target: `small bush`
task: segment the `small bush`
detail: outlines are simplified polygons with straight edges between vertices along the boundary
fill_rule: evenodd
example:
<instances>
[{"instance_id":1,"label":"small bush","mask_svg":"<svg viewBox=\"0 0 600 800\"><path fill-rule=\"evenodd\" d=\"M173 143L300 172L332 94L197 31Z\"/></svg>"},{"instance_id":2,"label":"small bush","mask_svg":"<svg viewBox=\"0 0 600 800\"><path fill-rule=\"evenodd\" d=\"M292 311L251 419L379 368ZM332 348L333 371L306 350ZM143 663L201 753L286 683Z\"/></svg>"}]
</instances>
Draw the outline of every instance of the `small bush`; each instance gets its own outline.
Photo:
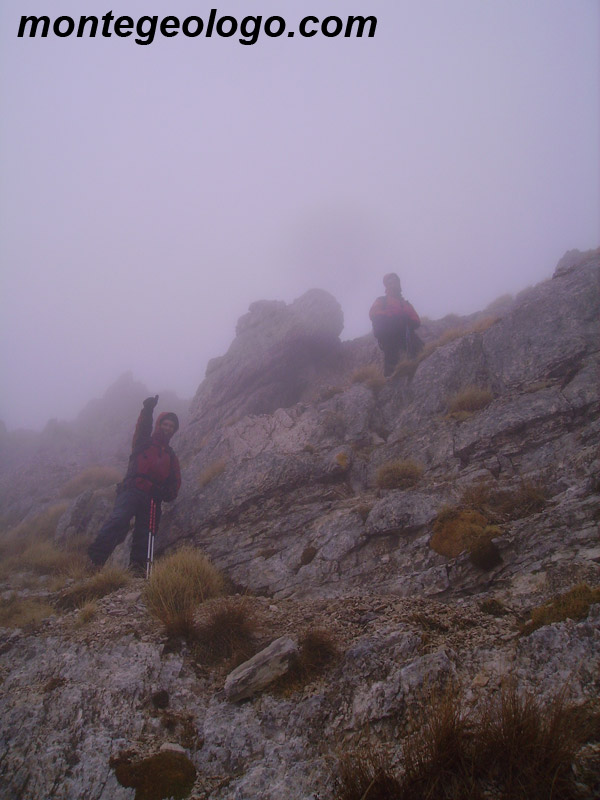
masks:
<instances>
[{"instance_id":1,"label":"small bush","mask_svg":"<svg viewBox=\"0 0 600 800\"><path fill-rule=\"evenodd\" d=\"M126 570L116 567L106 567L87 579L77 583L62 592L57 602L58 607L68 610L82 607L113 592L127 584L131 577Z\"/></svg>"},{"instance_id":2,"label":"small bush","mask_svg":"<svg viewBox=\"0 0 600 800\"><path fill-rule=\"evenodd\" d=\"M204 601L221 593L224 583L222 577L206 556L197 549L189 546L185 546L156 562L150 578L145 587L144 598L149 612L163 623L168 634L190 636L194 633L194 613L198 605Z\"/></svg>"},{"instance_id":3,"label":"small bush","mask_svg":"<svg viewBox=\"0 0 600 800\"><path fill-rule=\"evenodd\" d=\"M415 485L419 480L423 473L423 467L410 460L396 461L384 463L378 470L376 476L376 485L380 488L388 489L401 488L408 488Z\"/></svg>"},{"instance_id":4,"label":"small bush","mask_svg":"<svg viewBox=\"0 0 600 800\"><path fill-rule=\"evenodd\" d=\"M491 544L491 539L501 535L502 531L497 526L489 525L486 517L476 510L451 507L445 507L440 512L433 525L433 535L430 541L430 547L436 552L448 558L455 558L462 552L466 550L470 552L473 563L482 568L490 569L487 563L499 564L499 555L496 549Z\"/></svg>"},{"instance_id":5,"label":"small bush","mask_svg":"<svg viewBox=\"0 0 600 800\"><path fill-rule=\"evenodd\" d=\"M204 661L213 662L223 659L227 659L235 665L239 664L251 657L254 653L254 641L257 629L257 622L249 604L245 598L224 598L216 603L210 610L205 620L194 630L194 638L196 642L194 649L195 655Z\"/></svg>"},{"instance_id":6,"label":"small bush","mask_svg":"<svg viewBox=\"0 0 600 800\"><path fill-rule=\"evenodd\" d=\"M226 462L223 458L212 463L201 472L198 478L198 484L200 488L202 488L225 471L226 467Z\"/></svg>"},{"instance_id":7,"label":"small bush","mask_svg":"<svg viewBox=\"0 0 600 800\"><path fill-rule=\"evenodd\" d=\"M494 399L492 393L489 389L475 386L470 386L449 397L448 404L448 417L461 417L465 415L469 415L486 407Z\"/></svg>"},{"instance_id":8,"label":"small bush","mask_svg":"<svg viewBox=\"0 0 600 800\"><path fill-rule=\"evenodd\" d=\"M531 610L531 619L523 626L522 633L528 634L545 625L563 621L567 619L580 620L586 617L592 604L600 602L600 588L591 588L586 584L581 583L575 586L565 593L556 596L553 600L546 604Z\"/></svg>"},{"instance_id":9,"label":"small bush","mask_svg":"<svg viewBox=\"0 0 600 800\"><path fill-rule=\"evenodd\" d=\"M122 478L122 472L114 467L102 466L94 466L88 468L72 479L68 483L64 485L60 492L60 497L74 498L89 489L100 489L118 483Z\"/></svg>"},{"instance_id":10,"label":"small bush","mask_svg":"<svg viewBox=\"0 0 600 800\"><path fill-rule=\"evenodd\" d=\"M17 628L27 627L36 625L44 619L55 613L54 608L46 602L30 598L20 598L13 594L8 600L2 602L0 606L0 627Z\"/></svg>"},{"instance_id":11,"label":"small bush","mask_svg":"<svg viewBox=\"0 0 600 800\"><path fill-rule=\"evenodd\" d=\"M371 365L365 365L355 370L351 377L352 383L361 383L376 392L385 386L386 382L378 367Z\"/></svg>"}]
</instances>

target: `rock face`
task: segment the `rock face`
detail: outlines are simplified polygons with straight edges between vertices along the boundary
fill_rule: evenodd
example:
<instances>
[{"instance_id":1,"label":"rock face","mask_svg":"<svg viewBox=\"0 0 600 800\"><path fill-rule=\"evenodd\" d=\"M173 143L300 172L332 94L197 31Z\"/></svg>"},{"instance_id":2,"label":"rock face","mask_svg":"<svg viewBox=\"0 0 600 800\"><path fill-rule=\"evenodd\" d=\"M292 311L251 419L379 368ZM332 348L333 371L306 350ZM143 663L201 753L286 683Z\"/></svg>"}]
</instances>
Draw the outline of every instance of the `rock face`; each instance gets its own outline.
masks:
<instances>
[{"instance_id":1,"label":"rock face","mask_svg":"<svg viewBox=\"0 0 600 800\"><path fill-rule=\"evenodd\" d=\"M387 745L404 737L411 715L426 704L432 687L452 684L470 708L497 692L509 677L541 699L562 690L578 705L596 701L600 687L600 604L579 618L547 624L525 637L518 628L531 609L578 584L600 585L599 376L600 308L600 253L568 253L553 278L495 306L496 314L429 324L423 337L431 344L426 357L384 382L356 368L381 363L372 336L340 344L341 310L331 296L313 289L293 304L258 302L241 321L229 353L211 363L175 450L182 455L184 484L176 503L165 507L157 547L165 553L185 541L205 550L257 623L252 658L241 664L205 659L190 643L174 648L146 612L139 580L101 600L93 620L83 625L77 612L51 617L36 630L0 631L0 792L12 797L108 800L129 800L134 791L119 784L113 765L150 763L161 750L182 748L197 772L191 797L215 800L333 800L337 757L362 738L365 728ZM466 544L451 558L432 548L443 517L473 507L486 516L488 543L495 558L478 560ZM297 655L305 633L324 630L336 642L338 657L300 687L278 693L272 683ZM57 527L61 540L90 531L102 510L103 497L90 492L73 500ZM485 398L478 406L456 411L452 399L476 386ZM392 463L398 483L384 489L379 469ZM52 599L52 589L44 583L17 591ZM452 327L460 331L435 345L432 339ZM589 778L581 796L597 796ZM2 586L6 600L14 587Z\"/></svg>"},{"instance_id":2,"label":"rock face","mask_svg":"<svg viewBox=\"0 0 600 800\"><path fill-rule=\"evenodd\" d=\"M190 414L191 418L184 446L198 442L217 425L252 414L263 414L291 406L298 401L307 384L317 373L331 368L340 352L339 336L343 327L343 315L340 306L330 294L313 288L289 306L280 301L260 301L252 304L247 314L238 321L235 339L226 355L212 360L208 366L205 379L192 403Z\"/></svg>"}]
</instances>

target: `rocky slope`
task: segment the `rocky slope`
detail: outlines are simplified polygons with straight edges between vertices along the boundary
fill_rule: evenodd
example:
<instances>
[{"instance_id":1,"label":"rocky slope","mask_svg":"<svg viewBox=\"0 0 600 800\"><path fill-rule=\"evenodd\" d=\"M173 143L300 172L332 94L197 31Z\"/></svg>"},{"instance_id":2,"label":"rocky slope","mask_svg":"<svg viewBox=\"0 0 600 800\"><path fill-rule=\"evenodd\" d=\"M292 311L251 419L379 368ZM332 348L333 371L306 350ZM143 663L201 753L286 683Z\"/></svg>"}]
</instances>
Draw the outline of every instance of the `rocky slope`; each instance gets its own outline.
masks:
<instances>
[{"instance_id":1,"label":"rocky slope","mask_svg":"<svg viewBox=\"0 0 600 800\"><path fill-rule=\"evenodd\" d=\"M274 645L282 649L262 666L271 670L299 645L306 631L325 630L335 639L339 656L320 674L284 692L275 683L259 691L250 686L247 700L234 700L243 678L226 661L207 663L190 645L173 646L146 612L140 579L100 601L98 613L84 626L77 612L56 614L34 629L4 630L0 647L0 785L7 798L149 798L119 783L124 764L163 752L185 754L197 771L191 797L218 800L329 800L340 756L368 731L378 741L389 742L410 727L411 714L426 703L431 686L451 679L469 707L496 693L508 676L543 699L562 689L579 706L597 698L600 687L600 605L592 606L587 618L554 623L522 636L518 623L536 606L579 583L600 586L599 383L600 253L567 254L551 279L498 306L495 314L426 325L424 338L432 342L427 356L383 383L362 367L380 362L372 337L340 343L341 311L333 298L315 289L293 304L257 303L240 323L229 353L212 362L174 446L183 458L184 484L179 499L164 515L158 546L165 552L185 542L201 547L228 578L257 622L255 651ZM433 547L442 515L474 507L488 515L487 559L476 559L466 548ZM61 537L84 533L98 522L88 508L105 501L92 491L73 501L57 528ZM452 412L452 397L474 386L488 393L478 410ZM379 468L397 462L414 464L401 487L386 488ZM597 787L589 774L580 779L582 797L594 797ZM600 773L597 746L585 752L592 772ZM21 590L54 598L50 585ZM127 548L118 548L113 560L123 559Z\"/></svg>"}]
</instances>

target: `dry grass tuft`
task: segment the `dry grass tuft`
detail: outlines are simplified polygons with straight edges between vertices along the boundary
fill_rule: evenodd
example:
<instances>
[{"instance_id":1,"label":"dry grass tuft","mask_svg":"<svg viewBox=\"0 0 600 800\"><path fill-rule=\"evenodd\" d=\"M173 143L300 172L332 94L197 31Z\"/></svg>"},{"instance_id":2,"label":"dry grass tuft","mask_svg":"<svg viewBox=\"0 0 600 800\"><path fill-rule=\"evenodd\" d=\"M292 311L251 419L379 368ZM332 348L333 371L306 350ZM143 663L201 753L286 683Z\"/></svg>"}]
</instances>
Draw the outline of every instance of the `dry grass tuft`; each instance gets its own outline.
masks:
<instances>
[{"instance_id":1,"label":"dry grass tuft","mask_svg":"<svg viewBox=\"0 0 600 800\"><path fill-rule=\"evenodd\" d=\"M351 383L361 383L376 392L385 386L386 382L384 377L378 367L374 365L365 365L355 370L351 377Z\"/></svg>"},{"instance_id":2,"label":"dry grass tuft","mask_svg":"<svg viewBox=\"0 0 600 800\"><path fill-rule=\"evenodd\" d=\"M60 503L52 506L44 511L24 521L8 531L0 545L0 577L4 578L22 572L30 572L40 575L47 575L76 577L84 574L86 565L85 550L86 543L79 539L74 539L58 547L53 541L59 519L67 508L67 503Z\"/></svg>"},{"instance_id":3,"label":"dry grass tuft","mask_svg":"<svg viewBox=\"0 0 600 800\"><path fill-rule=\"evenodd\" d=\"M391 768L392 759L375 756L370 748L344 757L341 762L336 800L422 800L482 800L487 797L497 797L506 800L572 800L583 796L575 782L571 767L579 747L592 733L592 722L587 719L585 711L568 706L561 694L543 705L531 694L519 694L514 687L504 688L498 697L490 699L478 713L464 714L461 695L449 692L430 701L413 724L414 733L404 742L402 770Z\"/></svg>"},{"instance_id":4,"label":"dry grass tuft","mask_svg":"<svg viewBox=\"0 0 600 800\"><path fill-rule=\"evenodd\" d=\"M131 577L127 571L118 567L105 567L87 579L77 583L62 592L57 602L58 607L65 610L78 609L93 601L103 597L126 585Z\"/></svg>"},{"instance_id":5,"label":"dry grass tuft","mask_svg":"<svg viewBox=\"0 0 600 800\"><path fill-rule=\"evenodd\" d=\"M582 583L573 587L568 591L553 598L549 603L532 609L530 621L523 626L522 632L526 635L543 626L568 619L579 620L583 619L588 615L591 604L600 603L600 588L591 588L586 584Z\"/></svg>"},{"instance_id":6,"label":"dry grass tuft","mask_svg":"<svg viewBox=\"0 0 600 800\"><path fill-rule=\"evenodd\" d=\"M472 758L479 774L492 777L501 790L501 796L517 800L568 800L581 796L574 782L571 767L579 747L587 739L589 732L580 712L565 703L564 694L559 694L543 705L533 694L519 693L513 684L503 689L498 697L490 700L482 712L477 731L477 747Z\"/></svg>"},{"instance_id":7,"label":"dry grass tuft","mask_svg":"<svg viewBox=\"0 0 600 800\"><path fill-rule=\"evenodd\" d=\"M118 483L122 478L122 472L116 468L105 466L94 466L86 469L63 486L60 492L60 497L71 498L75 498L83 492L89 489L100 489Z\"/></svg>"},{"instance_id":8,"label":"dry grass tuft","mask_svg":"<svg viewBox=\"0 0 600 800\"><path fill-rule=\"evenodd\" d=\"M314 629L305 633L299 643L299 655L292 663L289 670L273 684L273 689L276 694L287 695L301 689L308 683L324 673L329 666L335 662L339 655L337 645L334 638L326 629Z\"/></svg>"},{"instance_id":9,"label":"dry grass tuft","mask_svg":"<svg viewBox=\"0 0 600 800\"><path fill-rule=\"evenodd\" d=\"M86 603L80 610L76 623L76 627L83 627L91 622L96 616L98 612L98 605L95 599Z\"/></svg>"},{"instance_id":10,"label":"dry grass tuft","mask_svg":"<svg viewBox=\"0 0 600 800\"><path fill-rule=\"evenodd\" d=\"M469 328L468 333L482 333L486 331L496 324L501 321L501 317L495 316L487 316L481 318L477 321Z\"/></svg>"},{"instance_id":11,"label":"dry grass tuft","mask_svg":"<svg viewBox=\"0 0 600 800\"><path fill-rule=\"evenodd\" d=\"M342 451L342 452L337 453L335 457L335 461L339 467L343 470L347 470L350 465L350 459L347 453Z\"/></svg>"},{"instance_id":12,"label":"dry grass tuft","mask_svg":"<svg viewBox=\"0 0 600 800\"><path fill-rule=\"evenodd\" d=\"M526 480L522 480L518 488L512 490L495 488L488 482L481 481L466 488L461 496L461 505L477 510L494 522L503 522L522 518L541 511L545 507L547 494L545 488L540 484Z\"/></svg>"},{"instance_id":13,"label":"dry grass tuft","mask_svg":"<svg viewBox=\"0 0 600 800\"><path fill-rule=\"evenodd\" d=\"M210 610L204 621L195 628L194 635L195 640L194 653L200 661L212 663L226 658L234 667L250 658L255 653L255 638L258 627L256 618L246 598L222 598Z\"/></svg>"},{"instance_id":14,"label":"dry grass tuft","mask_svg":"<svg viewBox=\"0 0 600 800\"><path fill-rule=\"evenodd\" d=\"M447 402L448 408L448 417L460 418L464 418L486 407L494 398L493 393L487 388L475 386L469 386L461 391L451 396Z\"/></svg>"},{"instance_id":15,"label":"dry grass tuft","mask_svg":"<svg viewBox=\"0 0 600 800\"><path fill-rule=\"evenodd\" d=\"M226 462L224 459L220 459L207 466L200 474L198 478L198 484L200 488L202 488L224 472L226 468Z\"/></svg>"},{"instance_id":16,"label":"dry grass tuft","mask_svg":"<svg viewBox=\"0 0 600 800\"><path fill-rule=\"evenodd\" d=\"M19 628L34 626L46 618L54 614L55 610L51 605L44 601L38 600L31 598L20 598L13 594L8 600L4 600L0 606L0 627Z\"/></svg>"},{"instance_id":17,"label":"dry grass tuft","mask_svg":"<svg viewBox=\"0 0 600 800\"><path fill-rule=\"evenodd\" d=\"M150 578L145 587L144 597L149 613L163 623L168 634L174 636L192 636L194 632L194 613L198 605L204 601L221 593L224 585L223 578L205 555L195 548L186 546L159 560L155 564Z\"/></svg>"},{"instance_id":18,"label":"dry grass tuft","mask_svg":"<svg viewBox=\"0 0 600 800\"><path fill-rule=\"evenodd\" d=\"M403 488L408 488L415 485L419 480L423 473L423 467L411 460L406 460L402 461L392 461L382 465L377 471L375 482L378 487L386 489Z\"/></svg>"},{"instance_id":19,"label":"dry grass tuft","mask_svg":"<svg viewBox=\"0 0 600 800\"><path fill-rule=\"evenodd\" d=\"M434 532L430 542L430 547L436 552L448 558L456 558L461 552L468 550L474 563L481 568L488 569L492 566L484 566L490 562L494 567L499 561L499 555L493 545L490 549L491 540L502 533L501 529L493 525L489 525L487 518L474 509L463 509L447 506L442 509L435 520L433 527Z\"/></svg>"},{"instance_id":20,"label":"dry grass tuft","mask_svg":"<svg viewBox=\"0 0 600 800\"><path fill-rule=\"evenodd\" d=\"M346 753L340 757L339 761L335 800L395 800L401 796L402 786L400 781L393 773L389 766L388 760L384 754L371 745L367 745L358 753L354 752Z\"/></svg>"}]
</instances>

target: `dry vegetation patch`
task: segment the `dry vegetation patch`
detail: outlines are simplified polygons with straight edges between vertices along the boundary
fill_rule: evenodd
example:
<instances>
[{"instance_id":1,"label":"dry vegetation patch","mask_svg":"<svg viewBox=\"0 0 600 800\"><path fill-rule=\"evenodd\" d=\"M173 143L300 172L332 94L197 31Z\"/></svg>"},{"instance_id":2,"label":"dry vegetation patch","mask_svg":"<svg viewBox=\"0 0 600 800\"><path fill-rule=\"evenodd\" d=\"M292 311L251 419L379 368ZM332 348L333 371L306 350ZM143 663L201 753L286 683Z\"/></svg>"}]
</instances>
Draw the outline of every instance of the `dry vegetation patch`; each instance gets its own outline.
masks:
<instances>
[{"instance_id":1,"label":"dry vegetation patch","mask_svg":"<svg viewBox=\"0 0 600 800\"><path fill-rule=\"evenodd\" d=\"M215 600L202 621L194 629L194 653L197 659L203 662L213 663L222 660L228 660L232 666L236 666L248 659L255 653L255 639L258 629L258 622L250 604L245 597L239 598L228 597Z\"/></svg>"},{"instance_id":2,"label":"dry vegetation patch","mask_svg":"<svg viewBox=\"0 0 600 800\"><path fill-rule=\"evenodd\" d=\"M0 578L4 579L23 571L33 572L38 575L58 575L72 577L79 577L86 571L85 542L79 539L74 540L59 546L54 543L53 539L55 535L58 522L67 508L67 503L58 503L39 513L28 518L7 532L0 543Z\"/></svg>"},{"instance_id":3,"label":"dry vegetation patch","mask_svg":"<svg viewBox=\"0 0 600 800\"><path fill-rule=\"evenodd\" d=\"M469 508L476 509L494 522L501 522L518 519L525 517L542 510L547 503L547 492L541 483L537 483L527 480L522 480L516 489L501 489L493 486L488 482L478 482L465 489L461 497L461 505Z\"/></svg>"},{"instance_id":4,"label":"dry vegetation patch","mask_svg":"<svg viewBox=\"0 0 600 800\"><path fill-rule=\"evenodd\" d=\"M375 480L377 487L386 489L407 488L414 486L419 480L423 473L423 467L412 460L399 460L384 463L377 471Z\"/></svg>"},{"instance_id":5,"label":"dry vegetation patch","mask_svg":"<svg viewBox=\"0 0 600 800\"><path fill-rule=\"evenodd\" d=\"M85 580L76 583L62 592L57 601L58 608L69 610L83 607L90 603L107 595L126 585L131 578L130 574L124 569L117 567L106 567Z\"/></svg>"},{"instance_id":6,"label":"dry vegetation patch","mask_svg":"<svg viewBox=\"0 0 600 800\"><path fill-rule=\"evenodd\" d=\"M351 376L351 383L361 383L376 392L385 386L386 382L384 377L380 371L379 368L374 365L364 365L364 366L357 368Z\"/></svg>"},{"instance_id":7,"label":"dry vegetation patch","mask_svg":"<svg viewBox=\"0 0 600 800\"><path fill-rule=\"evenodd\" d=\"M163 623L168 634L175 636L191 636L194 632L194 614L198 605L204 601L221 593L224 585L223 578L207 557L196 548L185 546L156 562L149 580L144 588L144 599L149 612Z\"/></svg>"},{"instance_id":8,"label":"dry vegetation patch","mask_svg":"<svg viewBox=\"0 0 600 800\"><path fill-rule=\"evenodd\" d=\"M484 568L491 568L487 564L492 561L491 566L495 566L499 557L491 541L502 533L500 528L490 524L485 516L476 510L447 506L440 511L433 525L433 535L430 541L430 547L436 552L448 558L454 558L464 551L469 551L473 563Z\"/></svg>"},{"instance_id":9,"label":"dry vegetation patch","mask_svg":"<svg viewBox=\"0 0 600 800\"><path fill-rule=\"evenodd\" d=\"M497 697L489 699L478 712L468 712L459 693L450 691L439 697L432 697L412 723L413 733L402 744L400 766L394 768L395 754L373 753L372 746L344 756L340 764L336 800L422 800L481 800L492 797L507 800L573 800L582 796L575 782L571 767L579 748L591 736L591 724L586 724L584 711L565 704L562 694L543 704L531 694L519 693L514 686L504 687Z\"/></svg>"},{"instance_id":10,"label":"dry vegetation patch","mask_svg":"<svg viewBox=\"0 0 600 800\"><path fill-rule=\"evenodd\" d=\"M74 498L83 492L89 489L100 489L118 483L122 477L121 471L114 467L104 466L93 466L86 469L65 484L60 491L60 497Z\"/></svg>"},{"instance_id":11,"label":"dry vegetation patch","mask_svg":"<svg viewBox=\"0 0 600 800\"><path fill-rule=\"evenodd\" d=\"M324 628L316 628L306 632L299 640L299 655L292 662L288 671L272 685L273 691L277 694L287 695L299 690L323 673L337 660L339 653L337 644L332 634Z\"/></svg>"},{"instance_id":12,"label":"dry vegetation patch","mask_svg":"<svg viewBox=\"0 0 600 800\"><path fill-rule=\"evenodd\" d=\"M7 600L3 600L0 606L0 627L17 628L27 627L36 625L44 619L55 613L54 608L47 602L33 598L22 598L12 594Z\"/></svg>"},{"instance_id":13,"label":"dry vegetation patch","mask_svg":"<svg viewBox=\"0 0 600 800\"><path fill-rule=\"evenodd\" d=\"M448 411L447 417L458 419L463 419L484 408L491 403L494 398L493 394L489 388L476 386L472 385L467 387L451 396L447 402Z\"/></svg>"},{"instance_id":14,"label":"dry vegetation patch","mask_svg":"<svg viewBox=\"0 0 600 800\"><path fill-rule=\"evenodd\" d=\"M522 631L526 635L543 626L554 623L565 621L566 619L581 620L587 616L591 605L595 603L600 603L600 588L593 588L583 583L573 587L567 592L557 595L548 603L533 609L530 614L530 620L523 626Z\"/></svg>"}]
</instances>

